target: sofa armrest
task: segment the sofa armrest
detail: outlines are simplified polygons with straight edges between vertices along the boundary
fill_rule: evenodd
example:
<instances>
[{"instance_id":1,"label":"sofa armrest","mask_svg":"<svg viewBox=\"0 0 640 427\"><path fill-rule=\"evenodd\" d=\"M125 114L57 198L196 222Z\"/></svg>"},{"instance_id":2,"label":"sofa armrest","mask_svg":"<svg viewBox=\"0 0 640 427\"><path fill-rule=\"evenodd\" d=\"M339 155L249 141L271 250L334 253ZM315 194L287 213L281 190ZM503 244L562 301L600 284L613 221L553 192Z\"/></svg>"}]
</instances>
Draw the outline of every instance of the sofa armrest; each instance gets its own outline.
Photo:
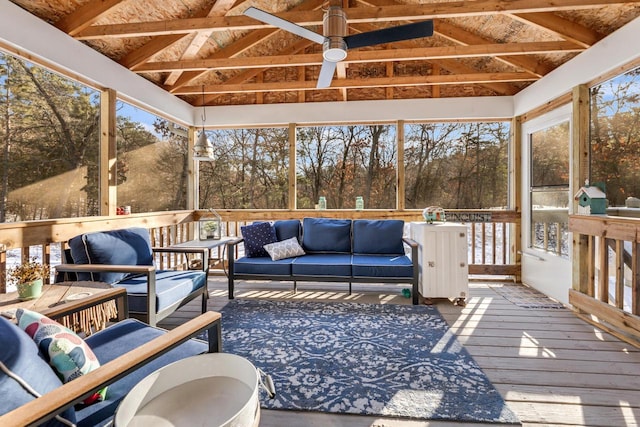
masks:
<instances>
[{"instance_id":1,"label":"sofa armrest","mask_svg":"<svg viewBox=\"0 0 640 427\"><path fill-rule=\"evenodd\" d=\"M87 374L75 379L36 399L0 417L0 425L37 425L53 417L58 413L78 403L99 389L114 382L147 363L155 359L173 348L204 331L209 329L209 352L221 351L220 324L221 314L217 312L207 312L181 325L161 336L101 366L97 369ZM212 340L218 341L212 344Z\"/></svg>"},{"instance_id":2,"label":"sofa armrest","mask_svg":"<svg viewBox=\"0 0 640 427\"><path fill-rule=\"evenodd\" d=\"M117 316L118 321L123 320L128 317L128 302L126 290L123 288L110 288L77 301L68 301L61 305L52 307L41 311L42 314L54 320L58 320L63 317L82 311L88 308L96 306L111 300L115 300L118 315Z\"/></svg>"},{"instance_id":3,"label":"sofa armrest","mask_svg":"<svg viewBox=\"0 0 640 427\"><path fill-rule=\"evenodd\" d=\"M63 272L115 272L137 274L141 274L146 275L147 281L147 290L148 298L147 298L149 322L155 326L155 322L151 322L152 314L156 313L156 268L151 265L124 265L92 264L61 264L55 267L56 271Z\"/></svg>"},{"instance_id":4,"label":"sofa armrest","mask_svg":"<svg viewBox=\"0 0 640 427\"><path fill-rule=\"evenodd\" d=\"M202 261L203 271L208 272L208 256L209 248L183 248L161 247L152 247L152 251L154 254L159 253L164 253L187 254L198 254L202 256Z\"/></svg>"},{"instance_id":5,"label":"sofa armrest","mask_svg":"<svg viewBox=\"0 0 640 427\"><path fill-rule=\"evenodd\" d=\"M413 249L414 247L416 248L418 247L418 243L414 240L410 238L406 237L403 237L402 241Z\"/></svg>"}]
</instances>

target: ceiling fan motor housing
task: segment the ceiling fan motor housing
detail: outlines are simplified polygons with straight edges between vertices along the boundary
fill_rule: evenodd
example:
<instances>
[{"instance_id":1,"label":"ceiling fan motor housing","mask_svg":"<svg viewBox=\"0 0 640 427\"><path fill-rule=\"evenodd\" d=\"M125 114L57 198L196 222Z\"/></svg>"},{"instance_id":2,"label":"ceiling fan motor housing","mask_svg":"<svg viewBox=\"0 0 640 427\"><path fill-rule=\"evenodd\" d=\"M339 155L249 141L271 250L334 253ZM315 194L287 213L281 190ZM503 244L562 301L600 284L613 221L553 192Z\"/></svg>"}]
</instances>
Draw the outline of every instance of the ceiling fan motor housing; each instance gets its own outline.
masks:
<instances>
[{"instance_id":1,"label":"ceiling fan motor housing","mask_svg":"<svg viewBox=\"0 0 640 427\"><path fill-rule=\"evenodd\" d=\"M328 61L333 62L338 62L344 60L347 55L347 46L343 38L347 33L347 18L345 13L340 7L334 6L330 6L325 13L323 25L323 34L326 38L323 44L323 58Z\"/></svg>"}]
</instances>

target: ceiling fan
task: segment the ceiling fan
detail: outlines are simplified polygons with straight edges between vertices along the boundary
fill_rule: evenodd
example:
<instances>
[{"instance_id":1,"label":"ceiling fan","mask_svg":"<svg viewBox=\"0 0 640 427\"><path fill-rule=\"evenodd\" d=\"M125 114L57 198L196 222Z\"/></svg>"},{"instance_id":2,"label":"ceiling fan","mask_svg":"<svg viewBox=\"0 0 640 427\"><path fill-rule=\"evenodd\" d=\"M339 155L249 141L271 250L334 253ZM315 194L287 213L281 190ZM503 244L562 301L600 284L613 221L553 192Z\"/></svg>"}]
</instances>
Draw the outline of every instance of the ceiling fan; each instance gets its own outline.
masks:
<instances>
[{"instance_id":1,"label":"ceiling fan","mask_svg":"<svg viewBox=\"0 0 640 427\"><path fill-rule=\"evenodd\" d=\"M340 6L329 6L324 15L323 22L323 36L301 26L254 7L250 7L244 11L245 15L323 45L323 60L316 88L325 88L330 86L338 62L344 60L347 56L347 49L351 49L380 44L425 37L433 36L433 22L429 20L351 35L347 35L347 19L346 14Z\"/></svg>"}]
</instances>

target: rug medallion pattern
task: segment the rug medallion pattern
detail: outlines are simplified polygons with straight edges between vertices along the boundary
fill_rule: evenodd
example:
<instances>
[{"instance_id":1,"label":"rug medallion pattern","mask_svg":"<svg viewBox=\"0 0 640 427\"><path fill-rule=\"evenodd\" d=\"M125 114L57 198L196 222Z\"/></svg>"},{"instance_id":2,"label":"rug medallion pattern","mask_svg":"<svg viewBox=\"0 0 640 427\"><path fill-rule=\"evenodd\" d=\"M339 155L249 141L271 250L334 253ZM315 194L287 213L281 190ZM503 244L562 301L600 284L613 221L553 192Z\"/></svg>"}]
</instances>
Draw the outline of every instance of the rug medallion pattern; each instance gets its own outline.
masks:
<instances>
[{"instance_id":1,"label":"rug medallion pattern","mask_svg":"<svg viewBox=\"0 0 640 427\"><path fill-rule=\"evenodd\" d=\"M517 419L477 364L459 343L435 307L417 306L248 300L235 300L228 302L222 311L223 349L227 352L244 356L272 377L278 394L272 400L261 392L261 407L271 409L303 410L336 413L363 414L420 419L435 419L484 422L517 423Z\"/></svg>"}]
</instances>

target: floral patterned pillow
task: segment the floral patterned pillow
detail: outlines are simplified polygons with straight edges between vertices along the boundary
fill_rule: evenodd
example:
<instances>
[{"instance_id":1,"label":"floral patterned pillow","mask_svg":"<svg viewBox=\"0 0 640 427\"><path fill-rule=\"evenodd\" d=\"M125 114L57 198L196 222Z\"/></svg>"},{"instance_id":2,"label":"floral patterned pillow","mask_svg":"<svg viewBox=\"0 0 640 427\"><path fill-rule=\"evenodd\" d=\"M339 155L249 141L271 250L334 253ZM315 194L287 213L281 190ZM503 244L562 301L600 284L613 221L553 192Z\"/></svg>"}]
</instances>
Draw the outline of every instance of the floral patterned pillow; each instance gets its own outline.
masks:
<instances>
[{"instance_id":1,"label":"floral patterned pillow","mask_svg":"<svg viewBox=\"0 0 640 427\"><path fill-rule=\"evenodd\" d=\"M100 364L96 356L83 339L69 329L55 321L39 313L24 309L17 309L16 316L18 326L26 332L34 341L47 362L51 365L64 383L68 382L93 370L98 368ZM104 400L107 388L105 387L87 398L82 402L86 405L99 401Z\"/></svg>"}]
</instances>

